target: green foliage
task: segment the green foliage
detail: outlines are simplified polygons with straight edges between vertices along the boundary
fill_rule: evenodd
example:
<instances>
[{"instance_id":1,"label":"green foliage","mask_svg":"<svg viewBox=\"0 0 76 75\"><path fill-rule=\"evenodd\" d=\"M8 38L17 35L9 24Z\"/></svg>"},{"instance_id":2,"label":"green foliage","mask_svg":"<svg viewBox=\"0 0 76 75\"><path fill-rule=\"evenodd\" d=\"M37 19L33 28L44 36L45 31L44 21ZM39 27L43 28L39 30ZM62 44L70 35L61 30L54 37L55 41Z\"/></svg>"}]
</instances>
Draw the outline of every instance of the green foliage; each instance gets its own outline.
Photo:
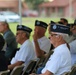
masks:
<instances>
[{"instance_id":1,"label":"green foliage","mask_svg":"<svg viewBox=\"0 0 76 75\"><path fill-rule=\"evenodd\" d=\"M42 2L46 1L46 0L25 0L25 1L29 5L29 7L31 7L31 9L36 9L37 10L38 9L38 5L41 4ZM47 0L48 1L48 0Z\"/></svg>"}]
</instances>

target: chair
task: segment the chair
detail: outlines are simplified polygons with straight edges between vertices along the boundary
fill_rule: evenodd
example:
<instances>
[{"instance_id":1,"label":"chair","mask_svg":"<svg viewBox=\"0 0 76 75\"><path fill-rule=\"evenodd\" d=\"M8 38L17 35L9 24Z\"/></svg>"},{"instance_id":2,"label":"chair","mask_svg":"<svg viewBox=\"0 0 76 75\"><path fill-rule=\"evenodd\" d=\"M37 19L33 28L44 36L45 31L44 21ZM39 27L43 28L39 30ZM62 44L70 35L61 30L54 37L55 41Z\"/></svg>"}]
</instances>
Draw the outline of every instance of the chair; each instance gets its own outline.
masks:
<instances>
[{"instance_id":1,"label":"chair","mask_svg":"<svg viewBox=\"0 0 76 75\"><path fill-rule=\"evenodd\" d=\"M35 67L38 61L36 60L31 60L28 65L23 71L22 75L28 75L33 72L33 70Z\"/></svg>"},{"instance_id":2,"label":"chair","mask_svg":"<svg viewBox=\"0 0 76 75\"><path fill-rule=\"evenodd\" d=\"M22 65L18 66L17 66L11 71L10 75L21 75L22 71L24 67L23 63Z\"/></svg>"},{"instance_id":3,"label":"chair","mask_svg":"<svg viewBox=\"0 0 76 75\"><path fill-rule=\"evenodd\" d=\"M72 69L69 75L76 75L76 63L72 68Z\"/></svg>"},{"instance_id":4,"label":"chair","mask_svg":"<svg viewBox=\"0 0 76 75\"><path fill-rule=\"evenodd\" d=\"M61 75L69 75L70 73L71 72L66 72Z\"/></svg>"},{"instance_id":5,"label":"chair","mask_svg":"<svg viewBox=\"0 0 76 75\"><path fill-rule=\"evenodd\" d=\"M55 51L51 50L51 52L50 50L46 57L42 65L42 66L46 66L45 65L49 58L53 53Z\"/></svg>"},{"instance_id":6,"label":"chair","mask_svg":"<svg viewBox=\"0 0 76 75\"><path fill-rule=\"evenodd\" d=\"M0 75L9 75L7 74L11 71L9 70L5 70L7 71L2 71L1 70Z\"/></svg>"},{"instance_id":7,"label":"chair","mask_svg":"<svg viewBox=\"0 0 76 75\"><path fill-rule=\"evenodd\" d=\"M46 56L42 56L37 63L33 71L35 74L37 69L37 68L45 66L46 63L50 56L51 55L53 54L53 50L49 51L49 52Z\"/></svg>"},{"instance_id":8,"label":"chair","mask_svg":"<svg viewBox=\"0 0 76 75\"><path fill-rule=\"evenodd\" d=\"M45 56L42 56L39 61L37 67L43 66L42 65L46 58Z\"/></svg>"}]
</instances>

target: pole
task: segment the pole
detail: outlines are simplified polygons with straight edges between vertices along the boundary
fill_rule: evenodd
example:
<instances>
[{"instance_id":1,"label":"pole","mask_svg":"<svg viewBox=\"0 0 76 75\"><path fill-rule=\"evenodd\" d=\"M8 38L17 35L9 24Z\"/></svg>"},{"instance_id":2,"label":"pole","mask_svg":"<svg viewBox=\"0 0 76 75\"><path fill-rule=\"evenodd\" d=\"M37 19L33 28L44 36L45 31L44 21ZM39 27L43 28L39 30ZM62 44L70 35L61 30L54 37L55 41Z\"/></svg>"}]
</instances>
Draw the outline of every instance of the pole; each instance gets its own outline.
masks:
<instances>
[{"instance_id":1,"label":"pole","mask_svg":"<svg viewBox=\"0 0 76 75\"><path fill-rule=\"evenodd\" d=\"M69 18L73 17L72 16L72 0L69 0Z\"/></svg>"},{"instance_id":2,"label":"pole","mask_svg":"<svg viewBox=\"0 0 76 75\"><path fill-rule=\"evenodd\" d=\"M22 5L21 0L19 0L19 12L20 18L19 25L22 25Z\"/></svg>"}]
</instances>

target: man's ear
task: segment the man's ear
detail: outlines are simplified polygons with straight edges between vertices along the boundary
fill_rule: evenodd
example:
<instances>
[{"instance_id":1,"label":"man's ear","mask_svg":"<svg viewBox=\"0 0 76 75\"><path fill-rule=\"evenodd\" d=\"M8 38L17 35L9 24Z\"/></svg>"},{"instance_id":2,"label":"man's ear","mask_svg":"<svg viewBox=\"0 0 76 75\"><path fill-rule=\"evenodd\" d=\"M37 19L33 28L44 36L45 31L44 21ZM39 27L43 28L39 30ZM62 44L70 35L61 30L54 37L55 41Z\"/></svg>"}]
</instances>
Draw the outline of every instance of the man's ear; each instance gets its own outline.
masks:
<instances>
[{"instance_id":1,"label":"man's ear","mask_svg":"<svg viewBox=\"0 0 76 75\"><path fill-rule=\"evenodd\" d=\"M22 36L23 37L25 38L26 34L27 33L23 33Z\"/></svg>"},{"instance_id":2,"label":"man's ear","mask_svg":"<svg viewBox=\"0 0 76 75\"><path fill-rule=\"evenodd\" d=\"M59 35L55 36L58 38L58 41L61 41L61 36Z\"/></svg>"}]
</instances>

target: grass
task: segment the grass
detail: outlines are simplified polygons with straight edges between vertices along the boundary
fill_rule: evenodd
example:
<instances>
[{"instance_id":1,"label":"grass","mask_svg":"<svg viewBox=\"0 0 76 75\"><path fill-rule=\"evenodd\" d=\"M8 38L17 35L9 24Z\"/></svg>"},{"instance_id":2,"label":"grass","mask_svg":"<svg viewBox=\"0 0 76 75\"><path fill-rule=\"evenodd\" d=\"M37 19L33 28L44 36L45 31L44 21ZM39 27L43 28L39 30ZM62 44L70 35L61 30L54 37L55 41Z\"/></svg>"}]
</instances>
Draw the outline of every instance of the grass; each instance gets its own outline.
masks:
<instances>
[{"instance_id":1,"label":"grass","mask_svg":"<svg viewBox=\"0 0 76 75\"><path fill-rule=\"evenodd\" d=\"M24 18L22 18L22 24L31 28L34 30L34 26L35 20L40 20L46 22L48 24L49 24L51 20L56 22L59 21L60 18L50 18L46 17L45 19L45 17L37 18L33 18L29 17L31 18L26 17ZM9 25L14 34L16 34L16 28L19 23L9 23ZM73 19L68 19L69 23L72 23L73 21ZM47 37L49 35L47 30L46 35ZM32 36L30 38L32 41ZM33 33L32 31L31 36Z\"/></svg>"}]
</instances>

